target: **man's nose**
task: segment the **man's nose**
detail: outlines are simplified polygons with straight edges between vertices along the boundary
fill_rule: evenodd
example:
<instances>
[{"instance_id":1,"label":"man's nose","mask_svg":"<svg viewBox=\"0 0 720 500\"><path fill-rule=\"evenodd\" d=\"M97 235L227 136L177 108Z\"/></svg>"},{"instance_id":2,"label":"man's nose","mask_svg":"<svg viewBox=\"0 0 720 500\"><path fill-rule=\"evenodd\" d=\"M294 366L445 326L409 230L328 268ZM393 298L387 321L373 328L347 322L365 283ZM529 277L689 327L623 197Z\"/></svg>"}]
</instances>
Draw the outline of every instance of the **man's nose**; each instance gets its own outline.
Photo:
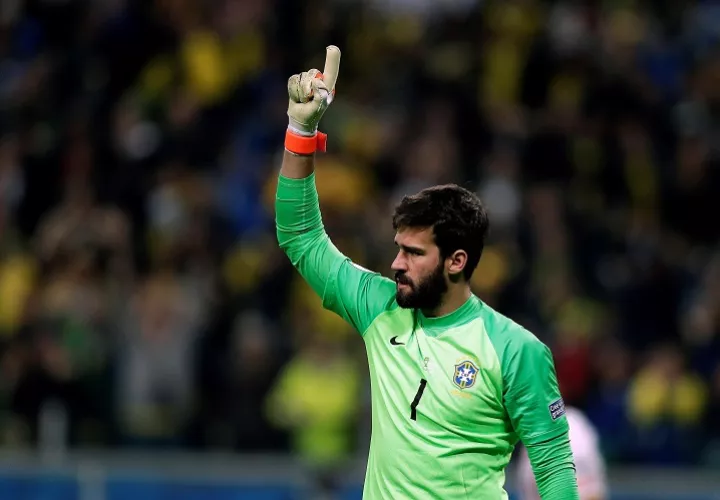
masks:
<instances>
[{"instance_id":1,"label":"man's nose","mask_svg":"<svg viewBox=\"0 0 720 500\"><path fill-rule=\"evenodd\" d=\"M396 272L399 271L403 272L407 271L407 268L406 261L403 257L402 254L398 253L391 266L391 269Z\"/></svg>"}]
</instances>

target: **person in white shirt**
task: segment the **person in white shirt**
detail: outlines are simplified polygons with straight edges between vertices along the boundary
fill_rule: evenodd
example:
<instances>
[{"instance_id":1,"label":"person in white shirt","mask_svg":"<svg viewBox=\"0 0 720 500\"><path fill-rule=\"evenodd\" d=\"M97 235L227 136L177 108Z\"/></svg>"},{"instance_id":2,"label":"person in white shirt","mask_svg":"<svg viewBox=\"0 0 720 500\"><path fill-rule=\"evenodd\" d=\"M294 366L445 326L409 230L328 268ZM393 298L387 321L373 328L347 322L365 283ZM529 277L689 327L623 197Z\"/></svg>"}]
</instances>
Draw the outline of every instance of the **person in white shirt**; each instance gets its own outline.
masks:
<instances>
[{"instance_id":1,"label":"person in white shirt","mask_svg":"<svg viewBox=\"0 0 720 500\"><path fill-rule=\"evenodd\" d=\"M579 491L581 500L607 500L607 485L605 463L600 450L597 433L592 424L582 412L576 408L568 407L566 411L569 426L570 442L575 464ZM516 469L516 480L521 500L539 500L540 498L526 450L522 448L519 454Z\"/></svg>"}]
</instances>

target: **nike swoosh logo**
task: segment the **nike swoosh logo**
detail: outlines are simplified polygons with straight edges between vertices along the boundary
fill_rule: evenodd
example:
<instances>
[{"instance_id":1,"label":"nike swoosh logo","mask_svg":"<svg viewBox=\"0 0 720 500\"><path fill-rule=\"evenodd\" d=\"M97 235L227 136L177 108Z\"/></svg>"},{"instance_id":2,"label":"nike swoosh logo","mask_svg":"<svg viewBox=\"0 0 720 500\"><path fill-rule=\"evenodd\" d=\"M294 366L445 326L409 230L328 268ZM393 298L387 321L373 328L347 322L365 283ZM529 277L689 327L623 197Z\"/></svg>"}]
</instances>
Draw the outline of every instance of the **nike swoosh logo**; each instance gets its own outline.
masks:
<instances>
[{"instance_id":1,"label":"nike swoosh logo","mask_svg":"<svg viewBox=\"0 0 720 500\"><path fill-rule=\"evenodd\" d=\"M395 336L390 339L391 346L392 345L397 346L402 345L406 345L403 343L397 342L397 336Z\"/></svg>"}]
</instances>

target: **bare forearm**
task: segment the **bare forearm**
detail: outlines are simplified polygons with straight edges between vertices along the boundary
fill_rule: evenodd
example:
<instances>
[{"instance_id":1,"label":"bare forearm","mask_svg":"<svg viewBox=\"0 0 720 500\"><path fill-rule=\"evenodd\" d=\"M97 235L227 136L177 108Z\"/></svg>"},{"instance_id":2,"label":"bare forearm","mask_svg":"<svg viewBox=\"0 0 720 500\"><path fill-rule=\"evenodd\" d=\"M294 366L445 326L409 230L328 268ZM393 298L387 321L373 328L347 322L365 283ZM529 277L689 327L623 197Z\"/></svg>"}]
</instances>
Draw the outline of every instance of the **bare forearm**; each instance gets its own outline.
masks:
<instances>
[{"instance_id":1,"label":"bare forearm","mask_svg":"<svg viewBox=\"0 0 720 500\"><path fill-rule=\"evenodd\" d=\"M302 179L307 177L314 172L314 165L315 155L297 155L286 150L284 152L283 160L280 172L281 176L293 179Z\"/></svg>"}]
</instances>

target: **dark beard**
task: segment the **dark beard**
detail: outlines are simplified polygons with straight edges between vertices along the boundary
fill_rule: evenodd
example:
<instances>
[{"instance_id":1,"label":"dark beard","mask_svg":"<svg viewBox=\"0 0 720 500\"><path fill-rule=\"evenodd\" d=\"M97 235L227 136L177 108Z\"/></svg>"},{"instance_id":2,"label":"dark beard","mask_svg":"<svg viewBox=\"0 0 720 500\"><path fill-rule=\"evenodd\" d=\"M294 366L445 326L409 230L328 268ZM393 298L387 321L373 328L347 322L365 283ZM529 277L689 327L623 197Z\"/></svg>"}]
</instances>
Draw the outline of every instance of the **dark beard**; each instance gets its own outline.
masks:
<instances>
[{"instance_id":1,"label":"dark beard","mask_svg":"<svg viewBox=\"0 0 720 500\"><path fill-rule=\"evenodd\" d=\"M440 305L443 296L447 290L448 286L443 274L443 262L441 261L435 270L428 276L417 284L412 282L403 274L396 273L396 281L403 284L410 285L410 291L403 291L397 290L396 295L396 301L400 307L413 309L430 310L436 309Z\"/></svg>"}]
</instances>

